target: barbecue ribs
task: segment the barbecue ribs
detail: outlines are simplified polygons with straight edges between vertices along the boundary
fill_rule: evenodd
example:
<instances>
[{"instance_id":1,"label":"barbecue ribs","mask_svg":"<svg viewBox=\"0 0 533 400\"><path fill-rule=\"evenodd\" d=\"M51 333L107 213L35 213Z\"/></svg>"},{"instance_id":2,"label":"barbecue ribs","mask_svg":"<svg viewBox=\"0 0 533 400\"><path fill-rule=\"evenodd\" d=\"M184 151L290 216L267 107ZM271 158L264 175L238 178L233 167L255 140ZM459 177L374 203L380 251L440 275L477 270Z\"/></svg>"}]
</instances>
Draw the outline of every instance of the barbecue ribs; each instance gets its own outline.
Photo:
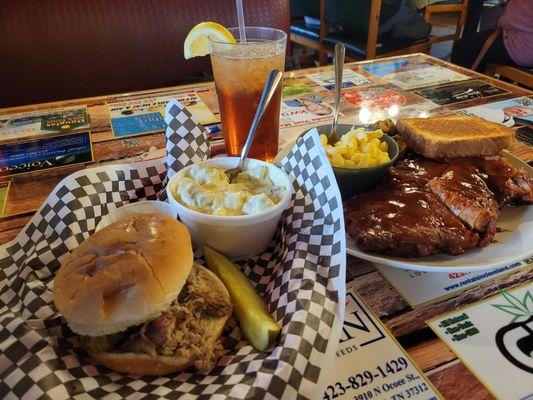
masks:
<instances>
[{"instance_id":1,"label":"barbecue ribs","mask_svg":"<svg viewBox=\"0 0 533 400\"><path fill-rule=\"evenodd\" d=\"M493 239L500 207L507 203L533 203L532 180L525 171L518 170L501 157L454 159L438 162L422 158L407 159L390 168L384 183L372 191L352 197L345 203L347 231L361 250L401 257L420 257L442 252L454 255L463 253L470 248L487 246Z\"/></svg>"},{"instance_id":2,"label":"barbecue ribs","mask_svg":"<svg viewBox=\"0 0 533 400\"><path fill-rule=\"evenodd\" d=\"M463 253L468 248L475 247L479 240L479 235L465 227L461 220L456 216L431 192L410 182L382 186L375 190L352 198L345 204L348 210L347 219L348 232L361 250L403 257L420 257L434 254L439 251L455 254Z\"/></svg>"}]
</instances>

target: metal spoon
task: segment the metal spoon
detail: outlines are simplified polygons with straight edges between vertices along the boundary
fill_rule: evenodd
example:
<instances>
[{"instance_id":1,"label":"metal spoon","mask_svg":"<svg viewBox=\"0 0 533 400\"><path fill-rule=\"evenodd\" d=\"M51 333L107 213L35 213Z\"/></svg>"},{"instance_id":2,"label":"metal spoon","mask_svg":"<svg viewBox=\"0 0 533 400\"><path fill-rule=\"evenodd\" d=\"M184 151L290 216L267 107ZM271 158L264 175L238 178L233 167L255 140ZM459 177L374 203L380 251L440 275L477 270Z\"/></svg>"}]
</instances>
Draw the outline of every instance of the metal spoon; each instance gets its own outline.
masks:
<instances>
[{"instance_id":1,"label":"metal spoon","mask_svg":"<svg viewBox=\"0 0 533 400\"><path fill-rule=\"evenodd\" d=\"M247 139L242 150L238 165L234 168L229 169L224 172L228 175L230 183L234 180L237 175L243 171L245 163L258 127L271 100L274 94L281 83L283 74L278 70L272 70L269 75L263 90L262 95L251 126L248 135Z\"/></svg>"},{"instance_id":2,"label":"metal spoon","mask_svg":"<svg viewBox=\"0 0 533 400\"><path fill-rule=\"evenodd\" d=\"M331 132L328 138L328 143L332 145L336 143L338 139L336 135L337 131L339 112L341 93L342 83L343 69L345 58L345 47L342 43L338 43L335 47L335 56L334 60L335 64L335 99L333 121L332 125Z\"/></svg>"}]
</instances>

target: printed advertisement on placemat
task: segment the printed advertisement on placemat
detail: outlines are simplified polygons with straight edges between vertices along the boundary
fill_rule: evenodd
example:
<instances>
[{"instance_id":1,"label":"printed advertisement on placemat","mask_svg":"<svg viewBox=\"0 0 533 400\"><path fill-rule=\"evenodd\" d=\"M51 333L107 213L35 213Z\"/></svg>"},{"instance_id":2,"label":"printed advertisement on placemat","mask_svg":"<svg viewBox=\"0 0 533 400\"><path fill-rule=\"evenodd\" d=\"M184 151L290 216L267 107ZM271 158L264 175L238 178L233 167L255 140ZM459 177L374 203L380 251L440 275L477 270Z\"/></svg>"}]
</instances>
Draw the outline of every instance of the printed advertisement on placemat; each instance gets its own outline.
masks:
<instances>
[{"instance_id":1,"label":"printed advertisement on placemat","mask_svg":"<svg viewBox=\"0 0 533 400\"><path fill-rule=\"evenodd\" d=\"M345 111L353 107L358 109L377 110L391 110L391 113L398 114L401 107L417 104L426 101L422 98L414 94L400 90L394 86L388 85L383 86L361 87L344 90L341 95L345 101L341 106L341 111Z\"/></svg>"},{"instance_id":2,"label":"printed advertisement on placemat","mask_svg":"<svg viewBox=\"0 0 533 400\"><path fill-rule=\"evenodd\" d=\"M498 95L509 93L509 92L482 80L468 80L470 81L459 82L413 90L413 92L431 101L440 105L446 105L468 101L477 99L481 99Z\"/></svg>"},{"instance_id":3,"label":"printed advertisement on placemat","mask_svg":"<svg viewBox=\"0 0 533 400\"><path fill-rule=\"evenodd\" d=\"M361 66L362 69L374 75L381 77L386 77L391 74L409 71L413 71L421 69L435 66L435 64L432 64L424 60L408 59L410 60L404 60L381 62L364 65Z\"/></svg>"},{"instance_id":4,"label":"printed advertisement on placemat","mask_svg":"<svg viewBox=\"0 0 533 400\"><path fill-rule=\"evenodd\" d=\"M344 69L343 72L342 89L346 88L359 86L370 85L373 81L369 77L362 75L350 69ZM335 86L335 73L333 70L329 70L307 75L307 77L328 90L334 90Z\"/></svg>"},{"instance_id":5,"label":"printed advertisement on placemat","mask_svg":"<svg viewBox=\"0 0 533 400\"><path fill-rule=\"evenodd\" d=\"M281 113L280 126L282 128L291 126L316 122L331 118L333 114L333 108L318 96L309 95L303 97L292 99L283 100L281 106Z\"/></svg>"},{"instance_id":6,"label":"printed advertisement on placemat","mask_svg":"<svg viewBox=\"0 0 533 400\"><path fill-rule=\"evenodd\" d=\"M427 303L439 299L444 298L452 294L478 285L482 283L518 270L530 267L533 263L533 256L525 260L485 271L475 272L432 272L408 270L393 268L379 264L375 264L376 268L399 293L406 302L412 307Z\"/></svg>"},{"instance_id":7,"label":"printed advertisement on placemat","mask_svg":"<svg viewBox=\"0 0 533 400\"><path fill-rule=\"evenodd\" d=\"M398 72L387 76L386 79L391 83L405 90L413 89L433 85L450 82L465 80L469 78L468 76L440 66L431 66L433 67L423 68L413 71Z\"/></svg>"},{"instance_id":8,"label":"printed advertisement on placemat","mask_svg":"<svg viewBox=\"0 0 533 400\"><path fill-rule=\"evenodd\" d=\"M283 85L282 94L283 98L307 94L314 93L314 90L304 82L302 80L294 78L288 78L283 81Z\"/></svg>"},{"instance_id":9,"label":"printed advertisement on placemat","mask_svg":"<svg viewBox=\"0 0 533 400\"><path fill-rule=\"evenodd\" d=\"M0 144L0 176L8 176L54 168L63 167L75 164L93 162L92 146L89 132L71 133L73 134L51 137L46 137L23 142Z\"/></svg>"},{"instance_id":10,"label":"printed advertisement on placemat","mask_svg":"<svg viewBox=\"0 0 533 400\"><path fill-rule=\"evenodd\" d=\"M457 111L460 114L477 116L489 121L499 123L509 127L522 124L533 125L533 98L529 97L521 97L517 98L495 102L467 108Z\"/></svg>"},{"instance_id":11,"label":"printed advertisement on placemat","mask_svg":"<svg viewBox=\"0 0 533 400\"><path fill-rule=\"evenodd\" d=\"M342 399L360 399L364 400L373 399L399 399L434 400L442 398L438 392L401 347L392 335L361 299L352 285L347 283L345 319L341 337L336 356L336 360L328 379L323 396L323 400Z\"/></svg>"},{"instance_id":12,"label":"printed advertisement on placemat","mask_svg":"<svg viewBox=\"0 0 533 400\"><path fill-rule=\"evenodd\" d=\"M0 115L0 141L21 140L34 136L41 135L47 135L55 133L88 128L89 124L86 106L73 106L44 110L40 110L16 114Z\"/></svg>"},{"instance_id":13,"label":"printed advertisement on placemat","mask_svg":"<svg viewBox=\"0 0 533 400\"><path fill-rule=\"evenodd\" d=\"M421 103L406 106L399 108L397 117L410 118L426 118L431 116L446 114L452 113L449 109L434 103L430 101L426 101Z\"/></svg>"},{"instance_id":14,"label":"printed advertisement on placemat","mask_svg":"<svg viewBox=\"0 0 533 400\"><path fill-rule=\"evenodd\" d=\"M428 325L450 348L495 397L502 400L517 400L532 399L533 392L533 283L529 282L520 287L506 291L502 290L495 296L429 320Z\"/></svg>"},{"instance_id":15,"label":"printed advertisement on placemat","mask_svg":"<svg viewBox=\"0 0 533 400\"><path fill-rule=\"evenodd\" d=\"M436 115L451 113L449 109L438 105L429 101L423 102L412 105L399 107L394 105L388 108L382 109L379 108L371 109L364 107L360 109L346 122L356 125L364 124L362 125L371 124L382 120L389 119L395 121L399 118L403 117L404 118L425 118ZM353 115L353 110L352 106L342 107L341 108L346 116L350 115L350 110L346 110L349 107Z\"/></svg>"},{"instance_id":16,"label":"printed advertisement on placemat","mask_svg":"<svg viewBox=\"0 0 533 400\"><path fill-rule=\"evenodd\" d=\"M165 130L166 126L163 117L166 105L171 98L175 98L187 108L195 118L198 121L203 125L218 122L218 120L201 98L196 92L187 92L185 93L179 93L157 97L150 97L128 100L117 101L108 103L109 113L111 126L115 137L122 137L132 135L159 132Z\"/></svg>"},{"instance_id":17,"label":"printed advertisement on placemat","mask_svg":"<svg viewBox=\"0 0 533 400\"><path fill-rule=\"evenodd\" d=\"M10 181L4 181L0 182L0 217L3 217L4 215L5 206L7 201L8 193L9 193Z\"/></svg>"},{"instance_id":18,"label":"printed advertisement on placemat","mask_svg":"<svg viewBox=\"0 0 533 400\"><path fill-rule=\"evenodd\" d=\"M525 143L530 146L533 146L533 126L523 126L515 128L516 136L517 139Z\"/></svg>"},{"instance_id":19,"label":"printed advertisement on placemat","mask_svg":"<svg viewBox=\"0 0 533 400\"><path fill-rule=\"evenodd\" d=\"M440 84L449 82L465 80L470 77L459 73L447 68L421 60L413 59L415 60L406 60L392 61L366 65L361 66L362 69L372 74L376 75L405 90Z\"/></svg>"}]
</instances>

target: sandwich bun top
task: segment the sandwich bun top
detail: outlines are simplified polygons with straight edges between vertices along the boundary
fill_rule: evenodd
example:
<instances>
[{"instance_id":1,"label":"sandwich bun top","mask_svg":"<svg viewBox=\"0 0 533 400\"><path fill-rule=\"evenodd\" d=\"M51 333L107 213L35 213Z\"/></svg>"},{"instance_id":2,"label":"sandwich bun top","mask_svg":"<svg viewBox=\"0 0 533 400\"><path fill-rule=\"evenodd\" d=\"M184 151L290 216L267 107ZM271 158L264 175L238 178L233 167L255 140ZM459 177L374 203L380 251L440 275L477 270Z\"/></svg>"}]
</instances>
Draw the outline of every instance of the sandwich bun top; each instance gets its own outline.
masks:
<instances>
[{"instance_id":1,"label":"sandwich bun top","mask_svg":"<svg viewBox=\"0 0 533 400\"><path fill-rule=\"evenodd\" d=\"M81 335L98 336L116 333L156 317L166 310L176 298L184 286L193 266L193 256L190 235L185 226L175 219L160 214L136 214L116 222L95 233L74 249L62 264L54 280L53 293L54 303L73 331Z\"/></svg>"}]
</instances>

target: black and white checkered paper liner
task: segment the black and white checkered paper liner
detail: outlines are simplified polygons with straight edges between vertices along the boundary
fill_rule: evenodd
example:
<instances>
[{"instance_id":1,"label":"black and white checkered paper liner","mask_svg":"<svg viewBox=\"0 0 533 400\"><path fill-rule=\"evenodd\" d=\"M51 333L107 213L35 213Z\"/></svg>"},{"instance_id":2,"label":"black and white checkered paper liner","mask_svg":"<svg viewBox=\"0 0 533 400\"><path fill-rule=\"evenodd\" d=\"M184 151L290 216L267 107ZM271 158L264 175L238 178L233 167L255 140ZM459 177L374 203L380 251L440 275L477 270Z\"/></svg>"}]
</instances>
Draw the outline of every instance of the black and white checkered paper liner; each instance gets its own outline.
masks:
<instances>
[{"instance_id":1,"label":"black and white checkered paper liner","mask_svg":"<svg viewBox=\"0 0 533 400\"><path fill-rule=\"evenodd\" d=\"M193 371L160 377L141 377L117 373L92 364L53 305L51 290L55 273L66 255L93 232L101 217L112 210L130 202L156 198L162 193L167 172L171 175L184 166L207 157L208 149L203 129L193 121L189 112L173 99L167 105L167 159L94 168L76 172L59 183L31 220L14 240L0 249L0 398L99 399L175 399L179 398L224 399L290 399L321 398L320 380L334 359L344 314L345 250L344 225L339 191L316 131L305 134L279 164L291 177L295 191L271 246L262 254L239 264L268 304L269 310L283 329L276 347L266 352L256 352L241 336L238 326L233 319L223 334L222 343L227 352L220 360L216 368L205 376Z\"/></svg>"}]
</instances>

